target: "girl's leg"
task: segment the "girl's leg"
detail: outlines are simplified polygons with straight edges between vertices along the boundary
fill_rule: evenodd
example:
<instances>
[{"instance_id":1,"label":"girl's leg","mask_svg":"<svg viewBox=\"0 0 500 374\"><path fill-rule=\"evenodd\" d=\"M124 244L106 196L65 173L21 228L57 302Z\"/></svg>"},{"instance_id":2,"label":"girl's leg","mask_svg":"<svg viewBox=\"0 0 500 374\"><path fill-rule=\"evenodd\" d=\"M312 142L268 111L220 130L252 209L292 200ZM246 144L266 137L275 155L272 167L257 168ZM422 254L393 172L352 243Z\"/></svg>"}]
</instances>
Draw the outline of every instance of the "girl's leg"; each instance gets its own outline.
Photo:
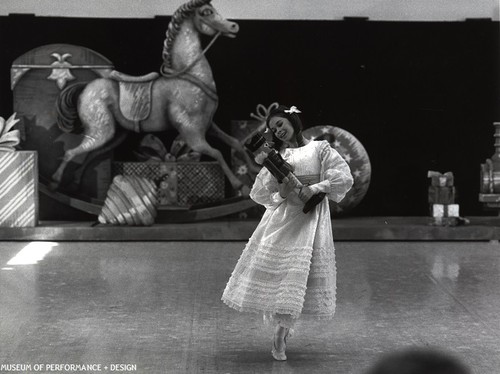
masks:
<instances>
[{"instance_id":1,"label":"girl's leg","mask_svg":"<svg viewBox=\"0 0 500 374\"><path fill-rule=\"evenodd\" d=\"M289 330L290 329L279 325L277 325L275 330L274 339L274 344L275 348L279 351L283 351L287 348L286 347L285 339L288 333Z\"/></svg>"},{"instance_id":2,"label":"girl's leg","mask_svg":"<svg viewBox=\"0 0 500 374\"><path fill-rule=\"evenodd\" d=\"M284 351L286 348L286 338L289 333L290 329L293 327L295 320L291 315L285 314L277 314L273 316L276 324L274 339L275 348L279 351Z\"/></svg>"}]
</instances>

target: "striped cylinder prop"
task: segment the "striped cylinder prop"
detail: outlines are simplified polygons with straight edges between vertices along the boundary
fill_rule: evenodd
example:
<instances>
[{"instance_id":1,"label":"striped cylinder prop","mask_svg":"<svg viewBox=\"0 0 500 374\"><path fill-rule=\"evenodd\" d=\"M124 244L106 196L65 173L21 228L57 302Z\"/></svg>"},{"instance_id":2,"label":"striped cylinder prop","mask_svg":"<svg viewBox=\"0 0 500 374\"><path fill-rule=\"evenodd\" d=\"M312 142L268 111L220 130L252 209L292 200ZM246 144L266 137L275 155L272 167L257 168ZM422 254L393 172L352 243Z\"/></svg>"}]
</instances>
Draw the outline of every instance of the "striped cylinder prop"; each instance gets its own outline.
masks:
<instances>
[{"instance_id":1,"label":"striped cylinder prop","mask_svg":"<svg viewBox=\"0 0 500 374\"><path fill-rule=\"evenodd\" d=\"M17 151L15 152L0 152L0 227L33 227L37 225L38 221L38 174L37 153L34 151Z\"/></svg>"},{"instance_id":2,"label":"striped cylinder prop","mask_svg":"<svg viewBox=\"0 0 500 374\"><path fill-rule=\"evenodd\" d=\"M141 177L116 175L108 191L107 196L98 219L100 223L105 224L139 226L150 226L154 223L157 213L157 208L159 204L158 194L158 190L155 184L151 180Z\"/></svg>"}]
</instances>

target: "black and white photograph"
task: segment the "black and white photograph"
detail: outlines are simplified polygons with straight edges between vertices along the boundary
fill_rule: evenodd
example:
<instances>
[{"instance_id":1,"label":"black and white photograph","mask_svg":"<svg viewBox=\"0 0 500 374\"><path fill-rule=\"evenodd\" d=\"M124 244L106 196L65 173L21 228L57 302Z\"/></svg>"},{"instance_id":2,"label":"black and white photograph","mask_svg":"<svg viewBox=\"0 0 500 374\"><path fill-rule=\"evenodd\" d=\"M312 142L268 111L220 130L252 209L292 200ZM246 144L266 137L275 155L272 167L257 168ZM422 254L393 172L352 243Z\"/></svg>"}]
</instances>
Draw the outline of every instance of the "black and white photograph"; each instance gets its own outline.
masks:
<instances>
[{"instance_id":1,"label":"black and white photograph","mask_svg":"<svg viewBox=\"0 0 500 374\"><path fill-rule=\"evenodd\" d=\"M34 373L241 374L500 374L500 5L498 0L333 0L62 0L2 0L0 4L0 351L0 373Z\"/></svg>"}]
</instances>

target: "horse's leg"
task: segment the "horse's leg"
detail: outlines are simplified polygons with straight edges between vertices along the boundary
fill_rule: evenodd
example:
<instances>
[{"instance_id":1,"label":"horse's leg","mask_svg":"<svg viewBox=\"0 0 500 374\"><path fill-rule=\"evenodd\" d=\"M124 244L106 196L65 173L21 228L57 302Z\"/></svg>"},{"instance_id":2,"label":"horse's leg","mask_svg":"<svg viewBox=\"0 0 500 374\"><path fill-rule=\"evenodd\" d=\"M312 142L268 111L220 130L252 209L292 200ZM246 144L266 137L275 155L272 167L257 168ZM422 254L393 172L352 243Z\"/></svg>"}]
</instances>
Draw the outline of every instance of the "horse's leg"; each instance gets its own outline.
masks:
<instances>
[{"instance_id":1,"label":"horse's leg","mask_svg":"<svg viewBox=\"0 0 500 374\"><path fill-rule=\"evenodd\" d=\"M62 180L63 175L66 168L69 163L76 157L80 155L91 151L102 146L109 139L105 139L102 137L94 137L89 135L85 135L81 143L76 147L72 149L66 150L61 163L56 171L52 176L52 181L49 187L54 190L58 188Z\"/></svg>"},{"instance_id":2,"label":"horse's leg","mask_svg":"<svg viewBox=\"0 0 500 374\"><path fill-rule=\"evenodd\" d=\"M66 150L61 163L56 171L52 176L52 181L49 186L53 190L57 189L61 183L64 172L69 162L79 155L88 153L101 147L114 137L115 131L115 122L112 113L106 107L105 102L95 102L92 112L79 111L81 121L84 128L84 136L82 142L76 147L72 149Z\"/></svg>"},{"instance_id":3,"label":"horse's leg","mask_svg":"<svg viewBox=\"0 0 500 374\"><path fill-rule=\"evenodd\" d=\"M254 172L256 175L260 171L261 167L257 166L253 159L249 155L240 141L233 137L228 134L221 129L212 121L209 129L209 133L222 141L238 152L243 156L245 161L248 166L250 171Z\"/></svg>"},{"instance_id":4,"label":"horse's leg","mask_svg":"<svg viewBox=\"0 0 500 374\"><path fill-rule=\"evenodd\" d=\"M99 156L118 147L127 137L127 131L117 131L116 134L111 141L110 141L101 148L97 149L90 153L89 153L84 162L75 172L74 177L74 183L78 186L80 185L83 175L89 165L93 161Z\"/></svg>"},{"instance_id":5,"label":"horse's leg","mask_svg":"<svg viewBox=\"0 0 500 374\"><path fill-rule=\"evenodd\" d=\"M234 190L239 191L246 195L250 191L242 190L245 186L243 184L233 173L227 164L223 157L221 152L209 145L203 135L197 134L183 134L181 133L187 144L195 151L211 157L215 159L220 165L224 173L228 179L232 186Z\"/></svg>"}]
</instances>

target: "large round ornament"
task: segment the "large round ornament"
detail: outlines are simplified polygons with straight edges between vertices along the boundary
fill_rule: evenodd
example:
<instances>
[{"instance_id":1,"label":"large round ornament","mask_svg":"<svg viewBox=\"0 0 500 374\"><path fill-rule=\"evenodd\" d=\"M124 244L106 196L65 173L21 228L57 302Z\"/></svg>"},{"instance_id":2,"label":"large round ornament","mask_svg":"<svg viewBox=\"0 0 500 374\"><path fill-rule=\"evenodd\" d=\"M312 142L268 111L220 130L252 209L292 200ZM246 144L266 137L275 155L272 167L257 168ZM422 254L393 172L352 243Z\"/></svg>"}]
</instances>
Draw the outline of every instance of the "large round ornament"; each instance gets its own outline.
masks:
<instances>
[{"instance_id":1,"label":"large round ornament","mask_svg":"<svg viewBox=\"0 0 500 374\"><path fill-rule=\"evenodd\" d=\"M303 131L303 135L308 139L315 140L327 140L334 149L337 150L350 167L354 182L353 186L342 201L340 203L336 203L330 200L330 205L331 213L336 215L348 212L358 205L367 193L369 187L371 176L371 164L367 152L359 140L347 131L341 128L329 125L317 126L309 128Z\"/></svg>"}]
</instances>

